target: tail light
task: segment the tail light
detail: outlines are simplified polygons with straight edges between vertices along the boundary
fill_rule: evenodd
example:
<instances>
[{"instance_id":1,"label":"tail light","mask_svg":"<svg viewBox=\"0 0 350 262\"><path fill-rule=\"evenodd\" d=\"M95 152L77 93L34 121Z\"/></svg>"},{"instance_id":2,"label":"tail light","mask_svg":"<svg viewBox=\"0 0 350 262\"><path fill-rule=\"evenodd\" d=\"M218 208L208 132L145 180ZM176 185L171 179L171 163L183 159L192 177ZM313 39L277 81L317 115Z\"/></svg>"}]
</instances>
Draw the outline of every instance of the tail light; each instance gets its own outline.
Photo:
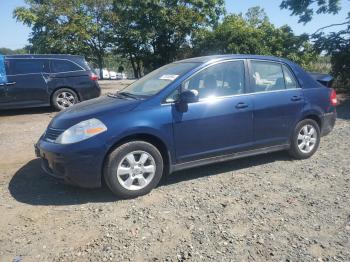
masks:
<instances>
[{"instance_id":1,"label":"tail light","mask_svg":"<svg viewBox=\"0 0 350 262\"><path fill-rule=\"evenodd\" d=\"M96 81L98 80L98 76L94 73L91 73L90 78L91 80Z\"/></svg>"},{"instance_id":2,"label":"tail light","mask_svg":"<svg viewBox=\"0 0 350 262\"><path fill-rule=\"evenodd\" d=\"M337 104L337 97L336 93L334 89L331 89L330 100L330 102L332 106L336 106Z\"/></svg>"}]
</instances>

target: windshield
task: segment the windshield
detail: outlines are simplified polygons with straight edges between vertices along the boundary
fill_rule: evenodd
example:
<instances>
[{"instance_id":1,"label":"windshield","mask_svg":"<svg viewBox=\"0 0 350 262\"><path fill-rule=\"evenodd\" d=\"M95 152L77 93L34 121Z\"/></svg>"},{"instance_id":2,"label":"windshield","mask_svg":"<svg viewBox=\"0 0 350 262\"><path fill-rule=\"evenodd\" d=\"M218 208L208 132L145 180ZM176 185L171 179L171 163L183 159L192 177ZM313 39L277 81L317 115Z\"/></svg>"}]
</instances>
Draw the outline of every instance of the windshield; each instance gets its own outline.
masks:
<instances>
[{"instance_id":1,"label":"windshield","mask_svg":"<svg viewBox=\"0 0 350 262\"><path fill-rule=\"evenodd\" d=\"M119 93L124 93L130 94L136 96L152 96L160 91L180 76L186 73L197 66L198 66L198 63L173 63L164 66L148 74L142 78L125 88Z\"/></svg>"}]
</instances>

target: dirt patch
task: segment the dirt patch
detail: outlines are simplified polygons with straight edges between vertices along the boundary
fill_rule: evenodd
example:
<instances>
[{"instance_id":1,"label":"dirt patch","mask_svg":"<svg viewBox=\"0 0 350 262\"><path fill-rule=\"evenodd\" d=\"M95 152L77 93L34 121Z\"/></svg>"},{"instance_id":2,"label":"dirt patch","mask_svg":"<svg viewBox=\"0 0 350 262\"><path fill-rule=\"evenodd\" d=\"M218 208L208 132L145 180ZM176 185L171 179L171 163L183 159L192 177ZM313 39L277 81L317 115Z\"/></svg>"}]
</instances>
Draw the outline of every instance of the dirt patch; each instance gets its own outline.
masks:
<instances>
[{"instance_id":1,"label":"dirt patch","mask_svg":"<svg viewBox=\"0 0 350 262\"><path fill-rule=\"evenodd\" d=\"M350 261L350 253L350 102L344 99L343 104L338 108L339 116L334 132L322 139L320 149L310 160L294 161L284 152L263 155L175 173L166 180L149 195L132 200L119 200L106 189L88 190L67 186L44 174L34 154L33 146L55 114L50 108L6 111L0 114L0 261L11 261L16 258L25 261L174 261L200 261L204 260L223 261L269 260L282 261ZM104 93L117 90L129 83L124 81L103 81Z\"/></svg>"}]
</instances>

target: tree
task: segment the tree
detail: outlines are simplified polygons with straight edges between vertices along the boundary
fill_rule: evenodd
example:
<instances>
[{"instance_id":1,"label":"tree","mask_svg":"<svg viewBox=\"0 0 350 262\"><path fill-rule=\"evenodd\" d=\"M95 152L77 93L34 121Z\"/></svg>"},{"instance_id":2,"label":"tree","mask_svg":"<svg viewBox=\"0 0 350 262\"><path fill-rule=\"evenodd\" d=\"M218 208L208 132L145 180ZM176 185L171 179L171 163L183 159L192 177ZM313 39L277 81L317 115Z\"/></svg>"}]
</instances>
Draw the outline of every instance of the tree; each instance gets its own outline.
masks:
<instances>
[{"instance_id":1,"label":"tree","mask_svg":"<svg viewBox=\"0 0 350 262\"><path fill-rule=\"evenodd\" d=\"M97 63L100 69L104 66L103 60L107 53L118 53L129 59L133 68L135 76L139 77L144 70L150 70L170 62L176 59L181 48L189 45L190 40L195 31L200 28L215 26L224 11L224 0L146 0L142 1L136 0L77 0L73 1L57 0L44 1L40 0L26 0L27 7L16 8L13 16L33 29L30 40L32 53L57 53L84 54Z\"/></svg>"},{"instance_id":2,"label":"tree","mask_svg":"<svg viewBox=\"0 0 350 262\"><path fill-rule=\"evenodd\" d=\"M334 74L339 85L349 88L350 84L350 11L344 22L330 25L320 28L314 34L310 35L315 42L315 48L320 52L324 52L331 56L332 72ZM341 8L340 0L319 1L311 0L283 0L280 7L292 11L292 15L299 16L299 22L307 23L307 22L311 21L314 14L337 14ZM323 29L330 28L341 25L346 26L346 28L339 31L328 33L330 34L324 34Z\"/></svg>"},{"instance_id":3,"label":"tree","mask_svg":"<svg viewBox=\"0 0 350 262\"><path fill-rule=\"evenodd\" d=\"M305 67L314 60L316 54L313 50L311 45L308 41L308 35L296 36L290 27L286 25L278 28L271 24L264 10L258 7L252 7L245 15L241 14L237 15L233 14L226 16L222 22L214 30L206 29L201 30L196 36L194 40L194 51L195 55L221 54L238 53L250 54L271 55L288 58L300 64Z\"/></svg>"},{"instance_id":4,"label":"tree","mask_svg":"<svg viewBox=\"0 0 350 262\"><path fill-rule=\"evenodd\" d=\"M123 73L125 69L124 68L121 64L118 68L118 72L121 73Z\"/></svg>"},{"instance_id":5,"label":"tree","mask_svg":"<svg viewBox=\"0 0 350 262\"><path fill-rule=\"evenodd\" d=\"M103 67L103 61L107 48L111 47L110 38L110 28L107 23L109 11L111 10L112 0L77 0L73 1L55 0L48 1L34 0L26 0L27 7L19 7L15 9L14 16L17 20L22 22L32 28L31 38L29 40L32 45L31 51L35 53L55 53L84 54L89 58L95 61L101 70Z\"/></svg>"},{"instance_id":6,"label":"tree","mask_svg":"<svg viewBox=\"0 0 350 262\"><path fill-rule=\"evenodd\" d=\"M136 77L140 76L142 66L149 70L159 67L176 59L181 48L189 45L192 35L200 28L216 26L221 15L224 14L224 0L143 0L145 1L134 0L114 1L114 28L116 29L115 40L117 49L129 58L134 69Z\"/></svg>"}]
</instances>

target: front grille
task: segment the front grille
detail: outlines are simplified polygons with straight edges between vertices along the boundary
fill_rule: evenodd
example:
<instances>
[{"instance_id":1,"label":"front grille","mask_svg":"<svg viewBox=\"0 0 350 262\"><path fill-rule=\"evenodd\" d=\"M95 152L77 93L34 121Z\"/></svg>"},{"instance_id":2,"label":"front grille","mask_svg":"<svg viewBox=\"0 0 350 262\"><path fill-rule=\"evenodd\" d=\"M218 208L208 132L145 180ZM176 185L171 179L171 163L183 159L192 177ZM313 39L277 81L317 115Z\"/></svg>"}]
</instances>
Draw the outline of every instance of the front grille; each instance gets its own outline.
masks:
<instances>
[{"instance_id":1,"label":"front grille","mask_svg":"<svg viewBox=\"0 0 350 262\"><path fill-rule=\"evenodd\" d=\"M48 128L45 133L44 138L44 139L49 141L52 142L56 140L60 134L62 134L64 130L58 129Z\"/></svg>"}]
</instances>

